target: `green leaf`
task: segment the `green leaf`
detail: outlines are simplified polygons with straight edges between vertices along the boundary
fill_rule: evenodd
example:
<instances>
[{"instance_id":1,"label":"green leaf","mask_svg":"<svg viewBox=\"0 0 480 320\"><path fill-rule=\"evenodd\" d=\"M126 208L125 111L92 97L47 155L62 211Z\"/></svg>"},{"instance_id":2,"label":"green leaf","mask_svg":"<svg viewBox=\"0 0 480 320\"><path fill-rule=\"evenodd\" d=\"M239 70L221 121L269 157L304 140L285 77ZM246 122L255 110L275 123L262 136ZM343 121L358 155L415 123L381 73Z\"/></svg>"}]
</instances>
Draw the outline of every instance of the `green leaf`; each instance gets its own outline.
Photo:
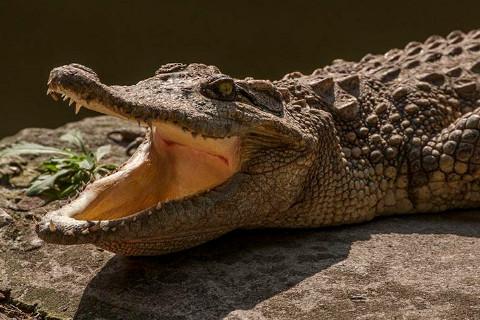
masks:
<instances>
[{"instance_id":1,"label":"green leaf","mask_svg":"<svg viewBox=\"0 0 480 320\"><path fill-rule=\"evenodd\" d=\"M109 145L105 145L98 148L97 149L95 153L95 159L97 162L99 161L105 156L111 152L111 146Z\"/></svg>"},{"instance_id":2,"label":"green leaf","mask_svg":"<svg viewBox=\"0 0 480 320\"><path fill-rule=\"evenodd\" d=\"M53 163L43 162L39 168L39 170L43 172L43 171L48 172L57 172L58 170L58 166Z\"/></svg>"},{"instance_id":3,"label":"green leaf","mask_svg":"<svg viewBox=\"0 0 480 320\"><path fill-rule=\"evenodd\" d=\"M95 167L95 163L92 162L87 159L84 159L78 163L79 168L85 170L91 170Z\"/></svg>"},{"instance_id":4,"label":"green leaf","mask_svg":"<svg viewBox=\"0 0 480 320\"><path fill-rule=\"evenodd\" d=\"M35 155L44 154L55 154L67 156L71 156L72 153L58 148L45 146L34 143L28 143L22 142L24 143L19 143L12 146L1 151L0 152L0 157L13 156L29 154L37 154Z\"/></svg>"},{"instance_id":5,"label":"green leaf","mask_svg":"<svg viewBox=\"0 0 480 320\"><path fill-rule=\"evenodd\" d=\"M64 141L78 148L83 152L86 153L86 150L85 145L83 141L83 138L80 132L76 130L73 130L66 133L60 137L60 140Z\"/></svg>"},{"instance_id":6,"label":"green leaf","mask_svg":"<svg viewBox=\"0 0 480 320\"><path fill-rule=\"evenodd\" d=\"M48 174L43 174L39 176L35 179L34 180L31 185L27 190L26 194L29 196L34 196L39 195L46 191L50 189L54 189L55 183L58 178L69 173L70 171L71 170L63 169L65 170L61 170L56 173L52 175Z\"/></svg>"},{"instance_id":7,"label":"green leaf","mask_svg":"<svg viewBox=\"0 0 480 320\"><path fill-rule=\"evenodd\" d=\"M106 169L110 171L115 170L117 167L117 165L113 164L103 164L97 167L100 168Z\"/></svg>"},{"instance_id":8,"label":"green leaf","mask_svg":"<svg viewBox=\"0 0 480 320\"><path fill-rule=\"evenodd\" d=\"M57 197L59 198L63 198L68 196L78 190L81 186L80 184L72 184L70 185L59 193L58 193Z\"/></svg>"},{"instance_id":9,"label":"green leaf","mask_svg":"<svg viewBox=\"0 0 480 320\"><path fill-rule=\"evenodd\" d=\"M45 146L33 143L20 143L4 150L0 151L0 157L28 154L50 154L55 156L42 162L37 169L41 174L31 181L30 187L26 191L27 195L32 196L43 195L48 197L52 200L68 197L76 192L86 184L95 179L107 174L117 167L112 164L106 164L98 165L98 161L111 151L111 146L107 145L99 147L94 153L85 146L80 132L76 131L70 131L59 138L82 151L76 152L69 149L63 149Z\"/></svg>"}]
</instances>

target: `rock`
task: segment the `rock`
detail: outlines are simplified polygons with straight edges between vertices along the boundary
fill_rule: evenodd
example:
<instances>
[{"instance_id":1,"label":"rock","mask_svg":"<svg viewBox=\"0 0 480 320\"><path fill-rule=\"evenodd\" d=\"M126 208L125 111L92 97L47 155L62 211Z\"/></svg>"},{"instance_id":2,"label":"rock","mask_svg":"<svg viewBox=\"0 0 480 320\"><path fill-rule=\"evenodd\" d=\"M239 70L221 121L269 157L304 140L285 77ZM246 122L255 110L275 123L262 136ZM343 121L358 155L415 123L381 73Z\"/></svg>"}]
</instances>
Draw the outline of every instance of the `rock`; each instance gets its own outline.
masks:
<instances>
[{"instance_id":1,"label":"rock","mask_svg":"<svg viewBox=\"0 0 480 320\"><path fill-rule=\"evenodd\" d=\"M25 246L24 251L31 251L39 248L43 246L44 242L44 241L37 237L29 241L27 246Z\"/></svg>"},{"instance_id":2,"label":"rock","mask_svg":"<svg viewBox=\"0 0 480 320\"><path fill-rule=\"evenodd\" d=\"M10 183L11 176L12 177L16 176L21 173L22 169L21 170L21 165L10 159L6 159L0 158L0 184L7 185Z\"/></svg>"},{"instance_id":3,"label":"rock","mask_svg":"<svg viewBox=\"0 0 480 320\"><path fill-rule=\"evenodd\" d=\"M0 207L0 228L9 224L13 222L13 218L6 212L2 209Z\"/></svg>"},{"instance_id":4,"label":"rock","mask_svg":"<svg viewBox=\"0 0 480 320\"><path fill-rule=\"evenodd\" d=\"M28 212L34 209L36 209L42 207L46 202L45 200L39 197L26 197L22 199L15 205L17 211Z\"/></svg>"}]
</instances>

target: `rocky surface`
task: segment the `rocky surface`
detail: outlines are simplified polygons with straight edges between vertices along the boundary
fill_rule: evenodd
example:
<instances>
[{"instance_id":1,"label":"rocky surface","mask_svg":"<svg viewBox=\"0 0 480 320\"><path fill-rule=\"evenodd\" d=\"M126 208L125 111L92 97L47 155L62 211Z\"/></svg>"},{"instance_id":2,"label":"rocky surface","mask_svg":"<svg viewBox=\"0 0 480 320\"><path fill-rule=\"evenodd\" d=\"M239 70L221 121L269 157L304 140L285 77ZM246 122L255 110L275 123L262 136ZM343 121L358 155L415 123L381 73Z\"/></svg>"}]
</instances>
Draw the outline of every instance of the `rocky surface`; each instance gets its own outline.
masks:
<instances>
[{"instance_id":1,"label":"rocky surface","mask_svg":"<svg viewBox=\"0 0 480 320\"><path fill-rule=\"evenodd\" d=\"M399 216L379 219L366 224L311 230L260 230L235 232L191 250L165 256L131 258L114 255L91 246L56 246L43 243L34 234L34 224L44 213L62 204L55 202L45 205L40 198L29 198L24 195L24 188L35 174L34 167L43 159L38 157L0 160L0 214L7 223L0 223L0 319L12 317L31 319L49 318L100 319L408 319L480 319L480 211L456 211L432 215ZM55 129L25 129L14 136L0 140L0 147L19 141L27 141L57 146L62 145L58 138L67 130L74 128L81 130L90 146L95 147L108 143L106 133L123 126L138 130L137 126L107 117L96 117ZM113 144L114 154L105 161L120 163L126 159L123 145Z\"/></svg>"}]
</instances>

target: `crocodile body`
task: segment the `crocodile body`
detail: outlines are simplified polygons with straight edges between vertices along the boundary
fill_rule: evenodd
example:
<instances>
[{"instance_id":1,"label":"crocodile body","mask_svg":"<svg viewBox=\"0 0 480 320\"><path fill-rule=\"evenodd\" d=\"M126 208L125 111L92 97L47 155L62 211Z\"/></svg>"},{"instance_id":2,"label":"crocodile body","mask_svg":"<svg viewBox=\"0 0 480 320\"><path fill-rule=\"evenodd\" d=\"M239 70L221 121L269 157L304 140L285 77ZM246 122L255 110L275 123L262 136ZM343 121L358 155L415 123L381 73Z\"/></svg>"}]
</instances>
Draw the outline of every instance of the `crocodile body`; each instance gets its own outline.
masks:
<instances>
[{"instance_id":1,"label":"crocodile body","mask_svg":"<svg viewBox=\"0 0 480 320\"><path fill-rule=\"evenodd\" d=\"M237 228L276 227L316 227L363 222L382 215L443 211L448 209L475 207L480 203L480 29L466 33L454 31L446 37L432 36L423 43L411 42L403 49L394 49L383 55L367 55L359 62L336 61L308 75L294 72L275 82L250 79L238 80L222 75L218 68L197 64L171 64L161 67L154 77L129 87L105 86L89 68L73 65L56 68L50 73L49 88L55 96L64 95L87 108L141 122L153 128L157 122L171 124L188 132L229 145L238 137L238 164L233 174L215 184L184 196L175 196L125 215L115 216L82 216L83 202L73 201L69 207L48 214L36 228L41 238L51 242L67 244L92 243L112 251L128 255L165 253L184 249L205 242ZM136 154L144 152L156 135L148 133L145 141ZM231 153L225 153L228 164Z\"/></svg>"}]
</instances>

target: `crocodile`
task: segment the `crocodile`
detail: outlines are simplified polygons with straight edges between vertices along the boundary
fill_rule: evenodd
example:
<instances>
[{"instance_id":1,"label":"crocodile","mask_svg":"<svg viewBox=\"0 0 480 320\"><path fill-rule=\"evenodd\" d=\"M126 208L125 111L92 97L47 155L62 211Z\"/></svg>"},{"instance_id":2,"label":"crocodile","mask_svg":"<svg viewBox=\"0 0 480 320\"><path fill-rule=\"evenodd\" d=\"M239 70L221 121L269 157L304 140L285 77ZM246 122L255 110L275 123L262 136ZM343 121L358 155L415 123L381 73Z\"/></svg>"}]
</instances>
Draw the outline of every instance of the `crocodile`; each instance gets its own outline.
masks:
<instances>
[{"instance_id":1,"label":"crocodile","mask_svg":"<svg viewBox=\"0 0 480 320\"><path fill-rule=\"evenodd\" d=\"M445 211L449 209L477 207L480 202L480 29L468 32L454 31L445 37L432 36L423 42L410 42L402 49L393 49L382 55L368 54L357 63L338 59L308 75L297 72L288 73L281 80L236 79L222 73L217 67L200 64L171 63L161 66L152 77L129 86L104 85L95 72L79 64L71 64L55 68L50 73L47 93L57 100L62 97L74 104L77 112L83 107L105 114L136 122L147 128L143 141L130 159L115 172L90 184L66 205L45 215L36 227L37 234L47 242L61 244L92 244L121 255L160 255L193 247L236 229L265 228L308 228L365 222L378 216Z\"/></svg>"}]
</instances>

